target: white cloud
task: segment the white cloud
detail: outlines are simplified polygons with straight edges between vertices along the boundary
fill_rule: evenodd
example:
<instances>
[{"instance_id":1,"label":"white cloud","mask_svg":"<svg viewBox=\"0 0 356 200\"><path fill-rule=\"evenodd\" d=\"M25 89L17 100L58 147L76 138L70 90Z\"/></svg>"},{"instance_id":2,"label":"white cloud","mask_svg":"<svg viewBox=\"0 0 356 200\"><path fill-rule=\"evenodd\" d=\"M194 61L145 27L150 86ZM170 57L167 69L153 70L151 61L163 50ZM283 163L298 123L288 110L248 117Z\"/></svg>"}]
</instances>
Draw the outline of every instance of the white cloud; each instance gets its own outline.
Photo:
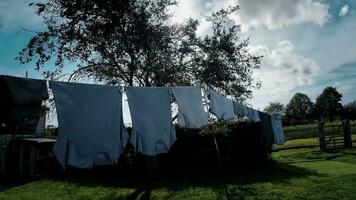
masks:
<instances>
[{"instance_id":1,"label":"white cloud","mask_svg":"<svg viewBox=\"0 0 356 200\"><path fill-rule=\"evenodd\" d=\"M203 19L205 15L209 14L212 10L216 10L223 7L224 3L220 0L178 0L178 5L176 6L172 6L170 10L173 16L172 17L172 21L175 23L181 23L183 22L190 17L197 19Z\"/></svg>"},{"instance_id":2,"label":"white cloud","mask_svg":"<svg viewBox=\"0 0 356 200\"><path fill-rule=\"evenodd\" d=\"M339 86L338 90L342 93L345 93L350 91L354 89L356 87L353 85L341 85L343 86Z\"/></svg>"},{"instance_id":3,"label":"white cloud","mask_svg":"<svg viewBox=\"0 0 356 200\"><path fill-rule=\"evenodd\" d=\"M251 52L256 54L265 56L262 61L261 70L255 72L254 77L262 82L262 87L258 90L254 91L254 97L251 102L251 103L257 107L262 108L270 102L275 101L279 101L283 103L287 102L294 91L298 87L312 84L315 77L320 71L319 65L311 59L299 54L296 51L294 45L289 41L284 41L278 42L278 46L274 49L270 49L264 46L252 47Z\"/></svg>"},{"instance_id":4,"label":"white cloud","mask_svg":"<svg viewBox=\"0 0 356 200\"><path fill-rule=\"evenodd\" d=\"M322 26L332 17L328 14L329 4L325 4L312 0L205 0L197 0L193 1L189 0L178 0L178 6L171 9L173 16L173 22L181 23L182 22L189 17L197 18L201 20L203 15L207 15L213 11L230 6L238 4L240 6L240 10L236 13L230 16L232 20L242 25L242 31L247 31L253 28L265 27L271 30L283 28L294 25L297 25L305 23L313 23ZM206 30L209 26L203 21L201 25L202 26L201 30Z\"/></svg>"},{"instance_id":5,"label":"white cloud","mask_svg":"<svg viewBox=\"0 0 356 200\"><path fill-rule=\"evenodd\" d=\"M339 16L344 16L348 14L349 10L349 5L345 4L347 5L345 5L341 8L339 12Z\"/></svg>"},{"instance_id":6,"label":"white cloud","mask_svg":"<svg viewBox=\"0 0 356 200\"><path fill-rule=\"evenodd\" d=\"M172 23L182 23L190 17L196 19L198 19L200 23L197 29L197 34L201 36L207 34L209 29L211 26L210 22L206 21L205 16L210 14L213 10L216 10L223 7L224 4L218 4L216 3L220 0L193 0L195 1L189 0L178 0L178 5L170 8L170 12L172 13Z\"/></svg>"},{"instance_id":7,"label":"white cloud","mask_svg":"<svg viewBox=\"0 0 356 200\"><path fill-rule=\"evenodd\" d=\"M238 12L234 17L234 18L238 23L242 24L242 30L246 31L252 28L266 27L271 30L274 29L278 29L290 26L295 25L306 23L314 23L318 25L323 26L328 20L331 17L328 12L329 5L318 2L311 0L238 0L238 5L239 3L241 9Z\"/></svg>"},{"instance_id":8,"label":"white cloud","mask_svg":"<svg viewBox=\"0 0 356 200\"><path fill-rule=\"evenodd\" d=\"M31 3L35 1L33 0L1 0L0 3L0 31L7 32L15 31L20 29L20 26L23 26L29 29L33 29L35 30L41 26L42 24L41 18L35 14L35 8L33 7L29 7L30 2Z\"/></svg>"},{"instance_id":9,"label":"white cloud","mask_svg":"<svg viewBox=\"0 0 356 200\"><path fill-rule=\"evenodd\" d=\"M193 1L185 0L180 0L179 2L178 0L178 5L171 8L170 12L172 12L172 21L175 23L181 23L185 20L190 17L196 17L196 13L195 13L193 8L194 6Z\"/></svg>"}]
</instances>

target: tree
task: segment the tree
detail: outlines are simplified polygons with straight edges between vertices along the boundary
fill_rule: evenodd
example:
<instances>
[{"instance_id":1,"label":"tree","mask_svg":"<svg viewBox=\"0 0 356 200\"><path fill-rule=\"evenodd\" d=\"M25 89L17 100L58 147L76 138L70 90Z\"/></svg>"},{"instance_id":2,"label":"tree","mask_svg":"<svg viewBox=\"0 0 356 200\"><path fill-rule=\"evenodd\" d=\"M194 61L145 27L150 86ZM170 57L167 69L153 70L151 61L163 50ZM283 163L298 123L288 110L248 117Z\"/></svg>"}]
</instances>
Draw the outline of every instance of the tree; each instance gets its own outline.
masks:
<instances>
[{"instance_id":1,"label":"tree","mask_svg":"<svg viewBox=\"0 0 356 200\"><path fill-rule=\"evenodd\" d=\"M356 118L356 100L344 106L343 113L343 117L346 119L355 120Z\"/></svg>"},{"instance_id":2,"label":"tree","mask_svg":"<svg viewBox=\"0 0 356 200\"><path fill-rule=\"evenodd\" d=\"M241 41L238 34L240 30L240 26L235 24L228 20L228 16L232 13L236 11L239 7L231 7L226 10L223 9L218 11L207 17L207 21L212 22L212 35L199 38L198 49L194 55L194 61L191 65L194 71L195 77L199 84L208 86L209 89L221 90L222 87L225 94L234 96L238 100L242 101L247 98L251 98L252 94L251 88L260 86L260 82L255 85L252 82L253 80L251 76L254 70L259 68L261 57L249 54L246 47L249 45L249 39Z\"/></svg>"},{"instance_id":3,"label":"tree","mask_svg":"<svg viewBox=\"0 0 356 200\"><path fill-rule=\"evenodd\" d=\"M313 104L310 99L306 94L300 93L296 93L291 99L287 105L286 108L286 118L290 120L303 120L310 119L312 113L313 105Z\"/></svg>"},{"instance_id":4,"label":"tree","mask_svg":"<svg viewBox=\"0 0 356 200\"><path fill-rule=\"evenodd\" d=\"M251 97L253 88L259 87L259 83L254 83L252 77L253 71L259 68L261 57L252 55L248 51L248 40L240 40L239 33L240 27L229 20L228 16L238 10L238 6L222 9L209 15L207 19L212 25L212 34L201 37L197 37L196 32L199 22L193 19L189 19L183 24L174 24L170 23L169 7L177 3L173 0L119 0L115 1L87 0L49 0L44 3L35 3L36 13L43 18L47 30L37 33L20 52L17 58L21 63L35 62L38 70L44 67L46 63L55 60L56 70L44 72L45 77L59 77L66 62L70 62L76 65L76 70L68 77L69 81L79 79L87 76L92 77L108 84L117 85L144 86L162 86L168 83L175 85L199 85L205 88L214 89L226 95L230 95L239 100L244 100Z\"/></svg>"},{"instance_id":5,"label":"tree","mask_svg":"<svg viewBox=\"0 0 356 200\"><path fill-rule=\"evenodd\" d=\"M342 111L343 107L341 103L340 102L342 98L342 94L339 93L336 89L336 88L329 86L324 89L322 93L317 97L316 102L314 108L314 112L316 116L321 117L327 118L331 121L333 121L334 117Z\"/></svg>"},{"instance_id":6,"label":"tree","mask_svg":"<svg viewBox=\"0 0 356 200\"><path fill-rule=\"evenodd\" d=\"M265 112L269 114L274 115L281 117L283 117L285 113L285 109L284 105L278 102L270 102L268 106L264 109L264 113Z\"/></svg>"}]
</instances>

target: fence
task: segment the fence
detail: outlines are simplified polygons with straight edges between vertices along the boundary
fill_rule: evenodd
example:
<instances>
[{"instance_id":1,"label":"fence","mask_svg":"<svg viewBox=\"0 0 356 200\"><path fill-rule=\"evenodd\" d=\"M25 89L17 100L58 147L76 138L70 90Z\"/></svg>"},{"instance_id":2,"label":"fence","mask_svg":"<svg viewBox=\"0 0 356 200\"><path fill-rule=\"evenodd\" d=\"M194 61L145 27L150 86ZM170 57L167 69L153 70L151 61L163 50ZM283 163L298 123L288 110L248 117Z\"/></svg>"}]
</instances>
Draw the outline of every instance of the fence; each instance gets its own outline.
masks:
<instances>
[{"instance_id":1,"label":"fence","mask_svg":"<svg viewBox=\"0 0 356 200\"><path fill-rule=\"evenodd\" d=\"M356 123L345 120L346 121L330 124L332 123L325 123L322 121L318 122L318 124L313 124L297 126L287 127L284 129L286 140L300 139L311 138L319 138L319 145L322 150L326 150L347 147L352 147L352 142L356 142L356 137L352 140L351 134L356 134ZM313 145L314 146L317 144Z\"/></svg>"},{"instance_id":2,"label":"fence","mask_svg":"<svg viewBox=\"0 0 356 200\"><path fill-rule=\"evenodd\" d=\"M356 134L356 123L351 123L350 126L350 131L351 135L352 135ZM352 140L352 142L356 142L356 138Z\"/></svg>"},{"instance_id":3,"label":"fence","mask_svg":"<svg viewBox=\"0 0 356 200\"><path fill-rule=\"evenodd\" d=\"M285 134L286 140L298 139L315 138L319 138L319 131L317 121L313 124L294 126L288 126L284 128L284 132ZM331 124L329 123L325 123L324 128L325 131L327 135L329 135L334 131L335 127L342 126L342 122L335 122ZM350 121L350 128L351 134L356 134L356 121Z\"/></svg>"},{"instance_id":4,"label":"fence","mask_svg":"<svg viewBox=\"0 0 356 200\"><path fill-rule=\"evenodd\" d=\"M288 128L284 129L284 133L285 133L286 140L299 139L311 138L315 138L319 137L319 134L317 125L312 125L309 127L294 128L290 129Z\"/></svg>"}]
</instances>

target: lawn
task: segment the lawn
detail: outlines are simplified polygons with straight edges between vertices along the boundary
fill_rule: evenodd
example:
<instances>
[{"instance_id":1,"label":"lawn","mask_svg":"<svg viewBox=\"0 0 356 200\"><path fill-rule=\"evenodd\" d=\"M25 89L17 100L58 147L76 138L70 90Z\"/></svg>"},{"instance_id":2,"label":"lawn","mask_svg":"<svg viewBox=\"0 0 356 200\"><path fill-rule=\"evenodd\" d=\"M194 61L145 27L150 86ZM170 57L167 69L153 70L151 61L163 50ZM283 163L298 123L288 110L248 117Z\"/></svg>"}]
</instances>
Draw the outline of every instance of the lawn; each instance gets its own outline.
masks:
<instances>
[{"instance_id":1,"label":"lawn","mask_svg":"<svg viewBox=\"0 0 356 200\"><path fill-rule=\"evenodd\" d=\"M320 152L318 147L311 147L282 150L272 153L271 160L267 164L241 169L237 173L230 170L225 171L227 187L232 199L356 199L356 148L348 149L342 149L332 152ZM0 186L0 199L128 199L226 199L223 184L223 180L220 173L206 172L202 170L190 173L171 172L169 177L159 178L154 180L123 176L125 172L106 170L99 170L95 171L85 171L74 175L66 173L38 179L34 181L21 184L16 183L12 185ZM301 139L288 141L285 146L302 146L306 144L315 145L315 139Z\"/></svg>"},{"instance_id":2,"label":"lawn","mask_svg":"<svg viewBox=\"0 0 356 200\"><path fill-rule=\"evenodd\" d=\"M313 123L315 124L308 124L300 125L288 126L284 127L284 129L285 135L287 140L299 139L304 138L315 138L319 137L318 123ZM324 129L326 134L329 135L335 131L338 132L342 132L342 125L341 127L342 122L340 121L334 121L333 123L327 122L325 124L325 129ZM356 121L350 121L351 129L351 133L356 134Z\"/></svg>"}]
</instances>

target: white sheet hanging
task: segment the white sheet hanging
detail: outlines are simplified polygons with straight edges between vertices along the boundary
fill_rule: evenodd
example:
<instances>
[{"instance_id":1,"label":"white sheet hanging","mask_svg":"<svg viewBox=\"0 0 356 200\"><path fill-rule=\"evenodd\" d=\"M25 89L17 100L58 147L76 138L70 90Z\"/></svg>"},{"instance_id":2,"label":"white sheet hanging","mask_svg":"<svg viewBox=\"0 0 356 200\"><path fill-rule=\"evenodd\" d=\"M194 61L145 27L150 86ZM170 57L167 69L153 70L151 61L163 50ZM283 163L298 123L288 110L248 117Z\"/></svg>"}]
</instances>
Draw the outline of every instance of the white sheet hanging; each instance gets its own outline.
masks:
<instances>
[{"instance_id":1,"label":"white sheet hanging","mask_svg":"<svg viewBox=\"0 0 356 200\"><path fill-rule=\"evenodd\" d=\"M94 166L113 164L118 158L123 151L128 139L128 135L123 123L122 110L122 94L119 87L100 85L85 84L61 82L51 82L52 89L54 96L57 112L59 131L59 136L53 150L60 163L64 168L67 164L80 168L91 168Z\"/></svg>"},{"instance_id":2,"label":"white sheet hanging","mask_svg":"<svg viewBox=\"0 0 356 200\"><path fill-rule=\"evenodd\" d=\"M242 104L237 102L233 102L234 110L235 115L239 118L242 118L247 117L248 113L246 106L245 106Z\"/></svg>"},{"instance_id":3,"label":"white sheet hanging","mask_svg":"<svg viewBox=\"0 0 356 200\"><path fill-rule=\"evenodd\" d=\"M203 106L201 89L198 87L189 86L185 87L172 87L171 89L174 96L177 102L178 106L178 125L185 128L192 128L197 129L208 124L208 113L205 112Z\"/></svg>"},{"instance_id":4,"label":"white sheet hanging","mask_svg":"<svg viewBox=\"0 0 356 200\"><path fill-rule=\"evenodd\" d=\"M219 94L212 90L209 90L210 102L210 112L214 114L219 120L227 120L231 119L235 117L233 102L233 101Z\"/></svg>"},{"instance_id":5,"label":"white sheet hanging","mask_svg":"<svg viewBox=\"0 0 356 200\"><path fill-rule=\"evenodd\" d=\"M280 144L280 145L284 144L285 140L284 132L283 130L282 121L280 117L274 116L272 114L271 118L271 122L274 135L274 143L276 144Z\"/></svg>"},{"instance_id":6,"label":"white sheet hanging","mask_svg":"<svg viewBox=\"0 0 356 200\"><path fill-rule=\"evenodd\" d=\"M133 128L130 141L136 149L136 151L149 156L154 156L163 153L167 153L176 139L175 130L172 123L170 95L168 88L148 87L127 87L126 92L128 100L132 121Z\"/></svg>"},{"instance_id":7,"label":"white sheet hanging","mask_svg":"<svg viewBox=\"0 0 356 200\"><path fill-rule=\"evenodd\" d=\"M250 107L247 107L248 112L248 116L247 116L249 120L250 120L254 122L260 122L261 120L259 114L260 113L256 110Z\"/></svg>"}]
</instances>

